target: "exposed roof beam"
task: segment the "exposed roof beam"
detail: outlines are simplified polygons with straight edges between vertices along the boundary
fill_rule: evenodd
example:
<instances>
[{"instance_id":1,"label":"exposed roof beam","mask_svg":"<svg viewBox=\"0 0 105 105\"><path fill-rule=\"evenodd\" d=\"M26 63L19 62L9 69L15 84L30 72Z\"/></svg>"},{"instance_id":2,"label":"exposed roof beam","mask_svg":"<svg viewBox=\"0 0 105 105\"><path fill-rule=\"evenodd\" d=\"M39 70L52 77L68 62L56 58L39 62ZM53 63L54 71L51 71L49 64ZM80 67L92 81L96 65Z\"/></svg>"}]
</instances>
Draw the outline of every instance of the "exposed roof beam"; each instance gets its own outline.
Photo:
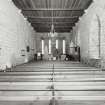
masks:
<instances>
[{"instance_id":1,"label":"exposed roof beam","mask_svg":"<svg viewBox=\"0 0 105 105\"><path fill-rule=\"evenodd\" d=\"M58 24L62 22L63 23L71 24L75 24L78 20L65 20L67 19L62 20L58 19L60 20L54 20L53 24L54 23L58 23ZM41 22L46 24L47 23L52 23L52 21L48 20L49 21L39 20L27 20L31 23L36 23Z\"/></svg>"},{"instance_id":2,"label":"exposed roof beam","mask_svg":"<svg viewBox=\"0 0 105 105\"><path fill-rule=\"evenodd\" d=\"M68 29L73 27L71 26L54 26L54 29L58 29L56 28L63 29ZM46 27L42 26L32 26L35 28L42 28L40 29L45 28L47 28L51 30L51 27L49 26L44 26Z\"/></svg>"},{"instance_id":3,"label":"exposed roof beam","mask_svg":"<svg viewBox=\"0 0 105 105\"><path fill-rule=\"evenodd\" d=\"M68 21L68 22L53 22L54 25L72 25L72 26L75 26L75 24L76 22L75 21L72 22L72 21ZM29 21L30 23L33 24L33 25L36 24L36 25L39 25L42 24L43 25L43 24L45 25L48 24L48 25L51 25L53 23L49 21L49 22L43 22L42 20L41 22L36 22L36 21ZM41 23L42 22L42 23Z\"/></svg>"},{"instance_id":4,"label":"exposed roof beam","mask_svg":"<svg viewBox=\"0 0 105 105\"><path fill-rule=\"evenodd\" d=\"M57 29L59 30L55 30L55 32L69 32L73 29L65 30L61 30ZM35 29L37 32L50 32L50 30L46 29L43 30Z\"/></svg>"},{"instance_id":5,"label":"exposed roof beam","mask_svg":"<svg viewBox=\"0 0 105 105\"><path fill-rule=\"evenodd\" d=\"M36 30L36 32L41 33L48 33L51 32L47 30L43 30L39 31L41 30ZM58 30L55 32L60 33L70 33L71 30L62 31Z\"/></svg>"},{"instance_id":6,"label":"exposed roof beam","mask_svg":"<svg viewBox=\"0 0 105 105\"><path fill-rule=\"evenodd\" d=\"M58 24L60 25L64 24L62 25L75 25L75 23L73 22L67 22L61 21L63 22L53 22L53 24L58 25ZM45 21L41 22L36 22L38 21L34 22L30 22L33 24L38 24L36 25L41 24L45 24L43 25L48 24L52 24L52 22L43 22Z\"/></svg>"},{"instance_id":7,"label":"exposed roof beam","mask_svg":"<svg viewBox=\"0 0 105 105\"><path fill-rule=\"evenodd\" d=\"M69 29L55 29L55 32L59 31L63 32L61 31L71 31L73 29L71 28ZM46 31L51 32L51 30L49 29L40 29L34 28L34 30L41 31Z\"/></svg>"},{"instance_id":8,"label":"exposed roof beam","mask_svg":"<svg viewBox=\"0 0 105 105\"><path fill-rule=\"evenodd\" d=\"M64 31L73 29L71 28L55 28L55 31L58 30ZM35 30L46 30L51 31L51 29L49 28L42 28L34 27Z\"/></svg>"},{"instance_id":9,"label":"exposed roof beam","mask_svg":"<svg viewBox=\"0 0 105 105\"><path fill-rule=\"evenodd\" d=\"M57 26L62 27L72 27L76 25L74 24L54 24L54 27L59 27ZM45 27L46 26L51 27L52 24L30 24L34 27L35 26L36 27L40 26L43 27L41 26Z\"/></svg>"},{"instance_id":10,"label":"exposed roof beam","mask_svg":"<svg viewBox=\"0 0 105 105\"><path fill-rule=\"evenodd\" d=\"M84 9L79 9L73 8L75 9L70 9L66 8L68 9L64 8L37 8L33 9L22 9L22 11L84 11Z\"/></svg>"},{"instance_id":11,"label":"exposed roof beam","mask_svg":"<svg viewBox=\"0 0 105 105\"><path fill-rule=\"evenodd\" d=\"M54 26L72 26L76 24L74 24L53 24ZM45 23L47 24L32 24L30 25L39 26L47 26L45 25L50 26L53 25L51 24L53 23L49 24Z\"/></svg>"},{"instance_id":12,"label":"exposed roof beam","mask_svg":"<svg viewBox=\"0 0 105 105\"><path fill-rule=\"evenodd\" d=\"M55 28L55 30L71 30L73 28ZM47 30L51 31L51 29L49 28L35 28L33 29L40 30Z\"/></svg>"},{"instance_id":13,"label":"exposed roof beam","mask_svg":"<svg viewBox=\"0 0 105 105\"><path fill-rule=\"evenodd\" d=\"M51 31L51 27L47 26L43 27L45 26L40 27L42 26L37 27L39 26L34 26L36 27L32 26L35 28L40 29L50 29ZM67 29L72 28L72 26L68 27L64 27L60 26L62 27L54 27L54 29Z\"/></svg>"},{"instance_id":14,"label":"exposed roof beam","mask_svg":"<svg viewBox=\"0 0 105 105\"><path fill-rule=\"evenodd\" d=\"M46 31L41 30L43 31L36 30L37 33L48 33L50 32L46 30ZM58 33L70 33L71 30L67 30L69 31L55 31Z\"/></svg>"},{"instance_id":15,"label":"exposed roof beam","mask_svg":"<svg viewBox=\"0 0 105 105\"><path fill-rule=\"evenodd\" d=\"M65 24L74 24L75 26L75 23L79 20L70 20L68 21L63 21L65 22L59 21L54 21L53 24L62 24L60 25ZM28 21L33 24L40 24L38 19L38 21L34 20L32 21L33 20ZM42 22L41 20L42 24L50 24L51 23L52 25L52 21L47 21L49 22L45 21L42 20Z\"/></svg>"},{"instance_id":16,"label":"exposed roof beam","mask_svg":"<svg viewBox=\"0 0 105 105\"><path fill-rule=\"evenodd\" d=\"M40 24L42 23L39 24L31 23L31 25L36 26L45 26L43 27L47 26L51 26L52 24L52 23L48 24L49 23L46 23L42 24L44 23ZM61 26L59 27L68 26L74 26L76 24L72 23L74 24L53 24L55 26Z\"/></svg>"},{"instance_id":17,"label":"exposed roof beam","mask_svg":"<svg viewBox=\"0 0 105 105\"><path fill-rule=\"evenodd\" d=\"M33 27L40 28L47 28L51 29L51 26L49 25L32 25ZM54 26L54 28L70 28L71 27L72 28L74 26L64 26L60 25L58 26Z\"/></svg>"},{"instance_id":18,"label":"exposed roof beam","mask_svg":"<svg viewBox=\"0 0 105 105\"><path fill-rule=\"evenodd\" d=\"M53 19L66 19L64 18L68 19L66 18L71 19L78 19L79 16L75 16L71 17L72 16L68 17L70 16L59 17L61 16L55 16L57 17L53 17ZM50 17L46 17L42 16L43 17L33 16L25 16L26 18L39 19L52 19L51 15Z\"/></svg>"}]
</instances>

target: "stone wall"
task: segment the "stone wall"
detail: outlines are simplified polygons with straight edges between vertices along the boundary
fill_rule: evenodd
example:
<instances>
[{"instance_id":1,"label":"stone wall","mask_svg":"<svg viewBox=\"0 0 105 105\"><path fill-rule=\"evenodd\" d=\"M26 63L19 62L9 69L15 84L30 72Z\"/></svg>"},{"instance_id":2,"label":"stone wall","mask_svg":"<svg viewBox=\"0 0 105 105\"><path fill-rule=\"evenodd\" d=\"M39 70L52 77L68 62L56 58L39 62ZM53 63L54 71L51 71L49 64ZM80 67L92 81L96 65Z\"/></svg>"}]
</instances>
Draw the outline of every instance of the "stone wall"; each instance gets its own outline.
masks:
<instances>
[{"instance_id":1,"label":"stone wall","mask_svg":"<svg viewBox=\"0 0 105 105\"><path fill-rule=\"evenodd\" d=\"M35 32L29 23L24 17L19 9L13 4L12 0L0 0L0 68L2 69L6 69L4 68L13 66L27 62L33 58L33 55L35 51ZM28 45L30 48L30 52L28 52L27 53L26 48ZM22 56L22 53L24 53L24 56Z\"/></svg>"},{"instance_id":2,"label":"stone wall","mask_svg":"<svg viewBox=\"0 0 105 105\"><path fill-rule=\"evenodd\" d=\"M78 23L76 23L76 25L73 29L73 39L74 43L75 43L80 46L81 50L81 55L82 61L88 62L87 63L87 64L98 67L100 67L100 64L104 70L105 54L105 0L93 0L93 2L87 10L85 10L85 14L81 17L80 18Z\"/></svg>"}]
</instances>

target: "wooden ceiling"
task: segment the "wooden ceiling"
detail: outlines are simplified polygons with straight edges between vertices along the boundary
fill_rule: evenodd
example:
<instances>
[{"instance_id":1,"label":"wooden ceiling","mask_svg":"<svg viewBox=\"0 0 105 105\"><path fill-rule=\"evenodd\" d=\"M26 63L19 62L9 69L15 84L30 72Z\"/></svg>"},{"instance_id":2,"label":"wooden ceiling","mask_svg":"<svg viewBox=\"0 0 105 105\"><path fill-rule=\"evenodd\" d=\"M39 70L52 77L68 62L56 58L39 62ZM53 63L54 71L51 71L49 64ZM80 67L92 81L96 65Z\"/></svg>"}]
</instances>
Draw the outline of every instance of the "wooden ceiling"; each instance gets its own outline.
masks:
<instances>
[{"instance_id":1,"label":"wooden ceiling","mask_svg":"<svg viewBox=\"0 0 105 105\"><path fill-rule=\"evenodd\" d=\"M75 26L75 24L79 19L79 17L83 15L85 9L87 9L90 4L91 4L92 0L13 0L13 1L18 8L21 9L23 14L28 20L32 25L37 32L50 32L52 23L53 21L55 31L58 32L69 32L71 31L73 26Z\"/></svg>"}]
</instances>

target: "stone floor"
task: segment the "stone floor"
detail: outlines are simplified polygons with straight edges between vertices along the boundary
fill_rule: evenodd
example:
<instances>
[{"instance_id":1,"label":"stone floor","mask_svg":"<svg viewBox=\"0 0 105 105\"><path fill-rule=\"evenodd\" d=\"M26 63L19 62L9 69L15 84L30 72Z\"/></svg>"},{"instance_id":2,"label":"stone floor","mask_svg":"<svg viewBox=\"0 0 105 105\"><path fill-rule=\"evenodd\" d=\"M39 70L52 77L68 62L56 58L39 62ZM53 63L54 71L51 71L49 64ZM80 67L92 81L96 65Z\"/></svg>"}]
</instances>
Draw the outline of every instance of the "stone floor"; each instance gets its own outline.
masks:
<instances>
[{"instance_id":1,"label":"stone floor","mask_svg":"<svg viewBox=\"0 0 105 105\"><path fill-rule=\"evenodd\" d=\"M5 72L1 71L0 74L0 105L105 105L105 71L101 71L101 70L96 68L87 66L82 64L78 62L54 61L42 61L38 62L33 62L26 64L21 65L6 71ZM55 101L51 100L54 99Z\"/></svg>"}]
</instances>

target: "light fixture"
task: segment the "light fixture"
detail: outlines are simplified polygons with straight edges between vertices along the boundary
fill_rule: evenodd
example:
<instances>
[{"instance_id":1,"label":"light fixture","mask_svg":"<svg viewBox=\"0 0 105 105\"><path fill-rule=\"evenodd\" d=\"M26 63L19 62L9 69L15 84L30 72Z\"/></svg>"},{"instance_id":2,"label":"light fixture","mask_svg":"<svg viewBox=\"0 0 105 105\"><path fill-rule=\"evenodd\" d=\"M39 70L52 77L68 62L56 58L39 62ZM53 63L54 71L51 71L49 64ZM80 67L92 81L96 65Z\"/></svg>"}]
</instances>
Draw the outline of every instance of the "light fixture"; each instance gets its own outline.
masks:
<instances>
[{"instance_id":1,"label":"light fixture","mask_svg":"<svg viewBox=\"0 0 105 105\"><path fill-rule=\"evenodd\" d=\"M49 34L48 32L48 36L51 37L56 37L57 35L57 33L55 32L53 19L53 7L52 9L52 19L51 17L52 21L51 20L52 24L51 22L51 29Z\"/></svg>"}]
</instances>

